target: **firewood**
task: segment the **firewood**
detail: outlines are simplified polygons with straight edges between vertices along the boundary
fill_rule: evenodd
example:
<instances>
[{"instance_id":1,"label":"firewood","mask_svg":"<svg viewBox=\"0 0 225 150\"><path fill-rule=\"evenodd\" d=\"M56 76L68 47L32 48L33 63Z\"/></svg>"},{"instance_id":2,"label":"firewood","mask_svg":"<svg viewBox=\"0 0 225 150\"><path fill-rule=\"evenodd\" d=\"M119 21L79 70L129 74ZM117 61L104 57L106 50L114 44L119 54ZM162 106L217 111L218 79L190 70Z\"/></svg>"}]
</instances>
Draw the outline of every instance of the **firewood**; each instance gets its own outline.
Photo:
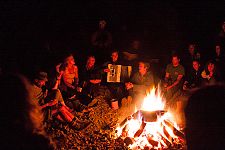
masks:
<instances>
[{"instance_id":1,"label":"firewood","mask_svg":"<svg viewBox=\"0 0 225 150\"><path fill-rule=\"evenodd\" d=\"M172 143L172 138L168 132L165 126L163 126L163 130L164 134L170 143Z\"/></svg>"},{"instance_id":2,"label":"firewood","mask_svg":"<svg viewBox=\"0 0 225 150\"><path fill-rule=\"evenodd\" d=\"M143 120L142 123L138 131L134 134L134 138L139 137L142 133L146 125L146 124Z\"/></svg>"},{"instance_id":3,"label":"firewood","mask_svg":"<svg viewBox=\"0 0 225 150\"><path fill-rule=\"evenodd\" d=\"M174 127L169 121L165 120L164 119L164 123L170 128L171 128L174 134L175 135L184 140L185 139L185 135Z\"/></svg>"},{"instance_id":4,"label":"firewood","mask_svg":"<svg viewBox=\"0 0 225 150\"><path fill-rule=\"evenodd\" d=\"M164 135L163 136L160 132L159 134L161 137L161 138L166 145L169 146L171 145L170 141L165 138Z\"/></svg>"},{"instance_id":5,"label":"firewood","mask_svg":"<svg viewBox=\"0 0 225 150\"><path fill-rule=\"evenodd\" d=\"M154 147L158 146L158 144L159 142L154 140L149 136L147 136L147 139L150 144Z\"/></svg>"},{"instance_id":6,"label":"firewood","mask_svg":"<svg viewBox=\"0 0 225 150\"><path fill-rule=\"evenodd\" d=\"M132 138L128 137L127 136L124 140L124 143L128 146L133 144L134 142L134 140Z\"/></svg>"}]
</instances>

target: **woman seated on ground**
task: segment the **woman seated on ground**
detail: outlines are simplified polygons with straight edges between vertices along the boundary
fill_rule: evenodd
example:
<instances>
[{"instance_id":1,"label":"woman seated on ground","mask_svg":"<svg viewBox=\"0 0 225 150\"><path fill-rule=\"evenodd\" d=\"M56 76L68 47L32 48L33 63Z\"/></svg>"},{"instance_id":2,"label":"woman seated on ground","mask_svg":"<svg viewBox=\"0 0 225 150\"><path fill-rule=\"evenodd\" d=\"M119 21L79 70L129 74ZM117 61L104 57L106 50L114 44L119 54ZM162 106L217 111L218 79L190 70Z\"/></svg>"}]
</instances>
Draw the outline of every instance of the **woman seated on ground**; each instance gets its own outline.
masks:
<instances>
[{"instance_id":1,"label":"woman seated on ground","mask_svg":"<svg viewBox=\"0 0 225 150\"><path fill-rule=\"evenodd\" d=\"M47 73L43 72L39 72L36 76L31 87L32 94L32 98L33 100L38 102L41 108L46 114L50 114L63 122L65 122L69 123L74 127L78 128L82 128L88 124L88 122L82 122L75 116L71 113L73 111L65 105L63 98L61 94L60 90L56 89L57 90L52 90L48 92L48 90L43 90L45 86L45 84L48 80L47 77Z\"/></svg>"},{"instance_id":2,"label":"woman seated on ground","mask_svg":"<svg viewBox=\"0 0 225 150\"><path fill-rule=\"evenodd\" d=\"M68 98L72 98L70 97L74 96L77 91L78 83L78 68L75 64L75 61L73 56L72 54L70 55L69 56L65 58L64 62L65 68L64 72L62 76L62 90L61 88L63 95L63 97L67 99Z\"/></svg>"},{"instance_id":3,"label":"woman seated on ground","mask_svg":"<svg viewBox=\"0 0 225 150\"><path fill-rule=\"evenodd\" d=\"M209 61L207 62L209 63L207 63L205 68L201 74L201 75L203 79L203 84L205 85L209 84L213 84L221 80L220 73L216 68L215 62L211 60Z\"/></svg>"},{"instance_id":4,"label":"woman seated on ground","mask_svg":"<svg viewBox=\"0 0 225 150\"><path fill-rule=\"evenodd\" d=\"M63 77L65 71L64 71L65 69L64 64L60 64L62 65L54 71L57 72L50 78L50 82L48 82L49 84L48 89L52 91L60 90L61 88L62 77ZM71 97L67 97L63 98L64 101L66 105L67 106L71 109L77 111L88 112L92 110L93 109L91 109L84 105L80 103L77 96L78 94L76 91L76 95ZM75 92L74 93L75 95Z\"/></svg>"}]
</instances>

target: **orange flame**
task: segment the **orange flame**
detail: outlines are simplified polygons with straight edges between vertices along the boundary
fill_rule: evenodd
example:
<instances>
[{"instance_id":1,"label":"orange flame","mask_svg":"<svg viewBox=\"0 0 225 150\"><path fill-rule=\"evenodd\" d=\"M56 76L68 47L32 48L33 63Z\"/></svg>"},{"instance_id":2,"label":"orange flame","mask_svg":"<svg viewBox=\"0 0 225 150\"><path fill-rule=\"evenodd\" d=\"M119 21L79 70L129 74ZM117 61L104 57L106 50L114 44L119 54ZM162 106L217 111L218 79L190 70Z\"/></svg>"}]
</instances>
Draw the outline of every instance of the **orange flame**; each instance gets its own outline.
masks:
<instances>
[{"instance_id":1,"label":"orange flame","mask_svg":"<svg viewBox=\"0 0 225 150\"><path fill-rule=\"evenodd\" d=\"M168 120L172 123L175 128L177 128L177 126L175 122L171 113L167 112L161 116L158 116L157 121L155 122L147 122L142 133L141 133L139 137L134 137L135 133L139 130L142 123L142 117L134 118L131 119L127 121L126 125L127 137L129 137L133 138L135 142L131 145L129 145L129 148L133 149L137 149L138 146L140 149L144 149L145 145L151 148L159 149L163 148L161 147L167 148L168 145L165 143L171 142L171 138L176 138L176 135L174 135L173 130L168 126L164 123L164 120ZM142 105L141 110L147 111L151 111L164 110L165 103L162 101L162 97L159 90L158 90L157 94L155 88L153 88L150 92L144 99ZM117 136L121 136L125 125L122 127L118 127L117 130ZM148 142L148 138L152 138L150 139L152 140L155 145L151 145L149 141ZM167 141L169 142L165 142L165 138ZM154 143L154 141L158 141L156 142ZM166 129L166 134L165 132Z\"/></svg>"},{"instance_id":2,"label":"orange flame","mask_svg":"<svg viewBox=\"0 0 225 150\"><path fill-rule=\"evenodd\" d=\"M164 110L164 103L162 102L162 98L160 94L159 89L157 95L156 94L156 90L154 87L150 92L144 99L142 106L142 108L140 109L147 111L153 111L160 110Z\"/></svg>"}]
</instances>

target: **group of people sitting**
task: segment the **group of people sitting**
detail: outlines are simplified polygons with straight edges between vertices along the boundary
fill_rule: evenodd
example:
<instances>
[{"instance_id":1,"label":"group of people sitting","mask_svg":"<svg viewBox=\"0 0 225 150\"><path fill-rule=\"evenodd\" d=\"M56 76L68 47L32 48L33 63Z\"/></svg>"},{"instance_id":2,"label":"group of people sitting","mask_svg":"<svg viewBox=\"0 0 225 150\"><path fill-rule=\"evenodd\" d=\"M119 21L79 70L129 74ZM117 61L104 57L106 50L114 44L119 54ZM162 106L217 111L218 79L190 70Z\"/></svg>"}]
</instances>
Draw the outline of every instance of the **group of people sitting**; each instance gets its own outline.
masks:
<instances>
[{"instance_id":1,"label":"group of people sitting","mask_svg":"<svg viewBox=\"0 0 225 150\"><path fill-rule=\"evenodd\" d=\"M99 65L96 64L96 57L92 55L88 56L85 65L81 66L77 66L73 55L71 54L67 56L58 64L54 67L54 71L50 72L41 70L36 73L30 83L26 78L20 75L1 73L0 77L2 101L1 118L1 132L6 141L10 141L17 144L17 149L32 149L34 145L40 146L36 149L54 149L49 146L51 142L47 137L42 126L43 120L48 121L54 119L69 124L72 129L81 130L85 128L90 124L90 120L80 120L78 115L85 115L94 110L89 105L93 99L99 96L104 96L107 104L115 100L119 102L119 107L122 107L122 98L132 96L132 103L140 108L141 101L146 95L146 91L159 84L166 104L167 108L179 108L182 101L191 95L192 90L205 85L211 85L215 83L224 81L224 58L222 46L218 44L215 47L215 54L211 59L207 61L204 68L201 54L196 49L194 44L190 44L187 53L182 57L176 54L171 55L171 62L166 66L163 77L156 76L152 69L150 61L143 60L135 47L132 51L126 51L121 53L117 50L113 50L110 55L111 59ZM206 141L199 141L205 134L207 132L211 133L213 137L218 138L214 133L224 135L223 131L224 127L222 114L224 105L224 86L217 86L200 90L197 95L191 96L190 101L186 109L186 113L188 124L187 137L189 147L193 147L198 146L199 142L206 144ZM110 71L109 64L115 65L132 66L132 71L130 76L120 82L107 82L107 75ZM218 103L214 105L209 104L215 94L217 94ZM204 118L211 113L215 115L212 123ZM214 146L217 146L224 142L224 138L220 138ZM1 146L6 147L14 147L6 142ZM195 133L201 130L205 131L196 136ZM199 111L201 107L208 107L202 109L205 111ZM43 118L39 110L44 114ZM138 45L137 40L134 44ZM17 136L13 133L19 133ZM158 82L157 78L162 82ZM12 138L9 134L13 134ZM25 140L27 143L23 144ZM209 128L205 127L209 125Z\"/></svg>"},{"instance_id":2,"label":"group of people sitting","mask_svg":"<svg viewBox=\"0 0 225 150\"><path fill-rule=\"evenodd\" d=\"M86 64L83 66L77 66L73 55L69 54L62 62L56 65L49 78L46 72L38 72L32 82L33 88L32 95L46 114L47 118L55 117L60 120L69 123L77 129L81 129L87 126L91 122L87 121L80 121L73 112L83 112L87 113L93 110L88 105L92 100L98 96L104 96L105 100L110 106L112 101L118 101L118 107L122 107L122 99L130 96L136 107L140 107L143 99L146 95L146 91L159 84L160 90L162 91L167 108L175 108L179 107L181 101L189 96L191 89L205 85L219 82L223 80L219 70L223 61L221 57L216 57L216 59L207 61L205 69L201 67L201 57L200 53L195 51L194 45L189 45L189 55L186 55L186 59L184 65L181 65L180 57L176 54L173 54L171 58L171 62L166 66L165 75L160 83L156 81L150 64L147 60L136 59L136 63L130 64L132 68L131 76L119 82L107 82L107 75L110 71L109 64L126 66L128 64L123 61L125 57L116 50L111 51L111 59L110 59L101 65L96 65L96 58L92 55L87 57Z\"/></svg>"}]
</instances>

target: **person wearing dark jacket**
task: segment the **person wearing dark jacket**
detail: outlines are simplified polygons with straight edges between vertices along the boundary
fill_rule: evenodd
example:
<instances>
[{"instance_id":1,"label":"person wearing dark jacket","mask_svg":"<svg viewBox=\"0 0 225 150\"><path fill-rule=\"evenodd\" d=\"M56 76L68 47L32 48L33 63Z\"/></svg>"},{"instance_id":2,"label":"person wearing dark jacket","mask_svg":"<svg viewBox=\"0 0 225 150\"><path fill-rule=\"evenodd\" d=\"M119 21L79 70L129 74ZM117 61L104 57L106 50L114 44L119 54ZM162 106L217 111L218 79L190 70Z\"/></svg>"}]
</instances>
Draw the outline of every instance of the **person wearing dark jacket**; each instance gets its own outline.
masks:
<instances>
[{"instance_id":1,"label":"person wearing dark jacket","mask_svg":"<svg viewBox=\"0 0 225 150\"><path fill-rule=\"evenodd\" d=\"M190 69L188 73L187 73L183 87L183 91L184 90L195 88L200 86L201 84L201 73L200 64L198 60L193 60L192 65L191 71Z\"/></svg>"},{"instance_id":2,"label":"person wearing dark jacket","mask_svg":"<svg viewBox=\"0 0 225 150\"><path fill-rule=\"evenodd\" d=\"M139 64L139 71L135 73L134 74L131 78L130 82L125 83L125 85L126 89L127 89L134 100L135 103L139 106L140 106L141 100L146 96L146 92L154 86L154 78L152 72L150 71L149 70L150 65L148 63L140 61Z\"/></svg>"},{"instance_id":3,"label":"person wearing dark jacket","mask_svg":"<svg viewBox=\"0 0 225 150\"><path fill-rule=\"evenodd\" d=\"M95 57L93 56L88 56L87 62L85 66L82 67L80 72L79 79L80 79L79 83L79 87L81 87L82 88L81 97L86 100L85 101L81 101L86 105L88 105L91 101L94 98L99 95L99 92L102 80L102 76L101 71L95 64Z\"/></svg>"}]
</instances>

